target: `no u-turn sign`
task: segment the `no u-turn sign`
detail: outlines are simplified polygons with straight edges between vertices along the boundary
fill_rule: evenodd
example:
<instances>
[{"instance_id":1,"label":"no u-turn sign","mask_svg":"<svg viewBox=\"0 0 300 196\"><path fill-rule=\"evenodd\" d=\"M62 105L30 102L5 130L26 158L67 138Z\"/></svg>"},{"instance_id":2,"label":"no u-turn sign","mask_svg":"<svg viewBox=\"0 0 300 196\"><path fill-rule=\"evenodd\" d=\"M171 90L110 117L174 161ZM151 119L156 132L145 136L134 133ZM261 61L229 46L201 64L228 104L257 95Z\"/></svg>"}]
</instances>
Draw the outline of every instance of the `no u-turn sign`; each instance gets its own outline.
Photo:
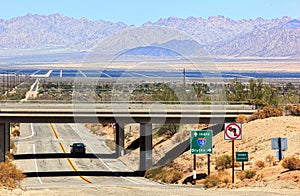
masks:
<instances>
[{"instance_id":1,"label":"no u-turn sign","mask_svg":"<svg viewBox=\"0 0 300 196\"><path fill-rule=\"evenodd\" d=\"M241 140L242 138L242 124L240 123L225 123L224 139L227 140Z\"/></svg>"}]
</instances>

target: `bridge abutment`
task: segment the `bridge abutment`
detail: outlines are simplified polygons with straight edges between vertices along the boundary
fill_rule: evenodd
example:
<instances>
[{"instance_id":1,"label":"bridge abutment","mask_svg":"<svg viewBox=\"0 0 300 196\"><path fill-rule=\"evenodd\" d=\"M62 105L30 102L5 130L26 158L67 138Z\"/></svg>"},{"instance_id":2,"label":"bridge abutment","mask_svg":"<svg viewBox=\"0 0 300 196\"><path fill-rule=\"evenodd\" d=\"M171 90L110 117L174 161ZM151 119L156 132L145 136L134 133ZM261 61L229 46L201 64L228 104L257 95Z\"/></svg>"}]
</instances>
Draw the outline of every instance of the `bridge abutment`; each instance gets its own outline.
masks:
<instances>
[{"instance_id":1,"label":"bridge abutment","mask_svg":"<svg viewBox=\"0 0 300 196\"><path fill-rule=\"evenodd\" d=\"M0 162L5 162L5 156L6 152L10 150L10 123L0 123Z\"/></svg>"},{"instance_id":2,"label":"bridge abutment","mask_svg":"<svg viewBox=\"0 0 300 196\"><path fill-rule=\"evenodd\" d=\"M10 123L5 123L5 152L10 151Z\"/></svg>"},{"instance_id":3,"label":"bridge abutment","mask_svg":"<svg viewBox=\"0 0 300 196\"><path fill-rule=\"evenodd\" d=\"M5 123L0 123L0 162L5 162Z\"/></svg>"},{"instance_id":4,"label":"bridge abutment","mask_svg":"<svg viewBox=\"0 0 300 196\"><path fill-rule=\"evenodd\" d=\"M151 168L152 166L152 123L140 123L140 142L139 140L140 146L140 162L139 171L145 171Z\"/></svg>"},{"instance_id":5,"label":"bridge abutment","mask_svg":"<svg viewBox=\"0 0 300 196\"><path fill-rule=\"evenodd\" d=\"M123 123L116 123L116 128L115 126L116 130L116 153L117 157L122 156L125 154L124 149L124 132L125 124Z\"/></svg>"}]
</instances>

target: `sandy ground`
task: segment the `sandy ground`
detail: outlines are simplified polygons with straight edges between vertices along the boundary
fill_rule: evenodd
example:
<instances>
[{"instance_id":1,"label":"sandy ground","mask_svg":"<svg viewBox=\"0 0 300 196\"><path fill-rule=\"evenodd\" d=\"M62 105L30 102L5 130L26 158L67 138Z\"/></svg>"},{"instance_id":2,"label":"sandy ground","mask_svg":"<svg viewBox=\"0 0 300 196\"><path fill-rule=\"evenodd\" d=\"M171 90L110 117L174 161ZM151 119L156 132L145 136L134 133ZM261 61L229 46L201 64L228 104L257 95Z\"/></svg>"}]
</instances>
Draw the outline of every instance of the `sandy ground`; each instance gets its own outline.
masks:
<instances>
[{"instance_id":1,"label":"sandy ground","mask_svg":"<svg viewBox=\"0 0 300 196\"><path fill-rule=\"evenodd\" d=\"M288 116L283 116L257 120L253 121L242 125L242 140L238 141L235 141L235 152L248 152L249 156L249 161L245 163L245 170L254 170L258 173L254 180L242 181L236 177L235 183L236 181L235 187L241 187L264 188L268 190L279 189L295 189L300 191L300 171L289 171L281 166L281 164L276 157L276 150L272 150L271 145L271 138L287 138L288 142L288 149L284 153L284 157L288 157L295 156L300 158L300 150L299 146L300 142L300 117ZM153 163L155 163L173 148L181 142L189 138L189 129L201 129L201 126L191 125L186 125L182 127L181 131L172 137L171 139L161 143L159 141L163 138L157 138L153 139ZM231 147L232 146L231 141L224 140L224 133L221 132L212 139L215 146L214 153L211 157L211 174L218 173L215 169L215 162L217 157L225 154L230 155L232 154ZM184 174L184 175L180 183L186 178L192 175L192 162L193 158L189 151L187 151L175 160L174 162ZM138 164L133 161L132 157L138 160L139 153L138 149L128 153L128 154L120 159L133 169L137 169ZM207 173L207 155L197 156L197 173ZM257 161L262 161L266 164L264 168L258 168L256 164ZM138 128L133 126L132 125L131 129L138 134ZM235 168L236 173L241 170L241 165L239 162L239 166ZM227 169L226 171L230 177L231 175L231 169ZM269 161L267 160L267 156L272 159Z\"/></svg>"},{"instance_id":2,"label":"sandy ground","mask_svg":"<svg viewBox=\"0 0 300 196\"><path fill-rule=\"evenodd\" d=\"M218 195L227 196L237 195L242 196L272 196L276 195L287 196L287 195L294 196L298 196L300 192L299 190L277 189L273 190L269 190L261 188L251 188L229 189L205 189L199 186L193 186L186 187L175 185L171 185L163 188L153 187L138 187L116 186L91 188L75 189L66 189L29 190L22 190L18 189L10 191L11 190L3 190L0 192L2 196L20 195L31 196L41 196L39 195L48 196L67 196L72 195L76 196L97 195L105 196L108 195L123 195L152 196L154 195L159 196L163 196L170 195L174 196L193 195L209 196L213 195L220 196Z\"/></svg>"}]
</instances>

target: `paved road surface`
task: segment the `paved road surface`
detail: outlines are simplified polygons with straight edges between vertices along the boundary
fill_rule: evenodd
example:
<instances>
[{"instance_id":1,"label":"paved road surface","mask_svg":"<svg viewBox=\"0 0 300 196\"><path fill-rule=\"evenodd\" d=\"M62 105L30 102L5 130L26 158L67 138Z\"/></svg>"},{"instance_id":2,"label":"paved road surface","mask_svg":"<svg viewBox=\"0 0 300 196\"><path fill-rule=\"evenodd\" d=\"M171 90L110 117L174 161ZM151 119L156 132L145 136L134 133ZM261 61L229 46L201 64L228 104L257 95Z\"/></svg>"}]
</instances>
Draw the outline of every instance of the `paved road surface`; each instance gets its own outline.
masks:
<instances>
[{"instance_id":1,"label":"paved road surface","mask_svg":"<svg viewBox=\"0 0 300 196\"><path fill-rule=\"evenodd\" d=\"M11 191L0 190L0 195L97 195L141 195L145 196L150 195L161 196L172 195L221 195L225 196L238 195L299 195L299 190L268 190L261 188L247 188L229 190L227 189L212 189L206 190L201 186L164 185L150 181L141 177L123 176L117 176L111 171L130 172L123 163L116 159L100 158L94 158L90 155L97 154L111 154L102 140L88 132L82 124L53 124L53 130L49 124L21 124L21 137L16 141L17 147L17 156L24 159L17 159L16 164L26 173L32 176L25 179L21 184L22 190L18 189ZM69 156L69 144L75 141L83 141L87 146L87 157L83 158L74 158ZM63 153L65 149L67 154ZM31 155L32 159L28 159ZM74 170L78 171L77 174Z\"/></svg>"},{"instance_id":2,"label":"paved road surface","mask_svg":"<svg viewBox=\"0 0 300 196\"><path fill-rule=\"evenodd\" d=\"M112 185L117 186L146 185L152 185L157 184L141 177L136 177L128 176L132 171L128 170L124 164L117 159L102 158L92 157L95 155L106 155L108 156L112 154L103 141L94 135L88 132L82 124L51 124L44 124L21 124L21 136L16 142L17 146L16 161L17 165L29 176L22 182L21 186L27 189L46 188L70 188L87 187L108 186ZM69 151L71 142L82 141L87 145L87 156L83 158L78 158L70 157ZM117 176L113 171L124 172L125 176ZM22 157L28 157L22 160Z\"/></svg>"}]
</instances>

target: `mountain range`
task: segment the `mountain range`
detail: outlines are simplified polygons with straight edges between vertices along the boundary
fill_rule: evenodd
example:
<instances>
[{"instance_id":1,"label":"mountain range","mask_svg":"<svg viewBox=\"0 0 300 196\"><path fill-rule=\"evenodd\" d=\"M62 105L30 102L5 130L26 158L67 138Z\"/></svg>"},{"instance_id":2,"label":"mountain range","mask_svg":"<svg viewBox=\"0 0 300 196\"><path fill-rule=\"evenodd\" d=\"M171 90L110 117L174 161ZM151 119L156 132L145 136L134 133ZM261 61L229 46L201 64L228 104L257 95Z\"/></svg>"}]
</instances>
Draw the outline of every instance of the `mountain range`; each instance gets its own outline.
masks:
<instances>
[{"instance_id":1,"label":"mountain range","mask_svg":"<svg viewBox=\"0 0 300 196\"><path fill-rule=\"evenodd\" d=\"M300 20L288 17L284 17L279 19L265 19L261 18L244 20L234 20L221 16L212 16L207 19L191 17L185 19L174 17L164 18L154 22L148 22L142 25L142 27L164 27L173 28L190 36L193 41L181 40L169 40L164 43L158 43L152 42L149 46L157 45L166 46L169 48L180 48L191 53L200 46L206 50L212 55L217 56L244 57L269 57L300 58ZM92 21L85 18L77 19L65 16L61 14L47 15L36 15L28 14L28 15L7 20L0 19L0 51L28 50L36 50L45 52L53 50L71 51L76 52L85 51L94 47L97 43L111 35L114 35L127 29L133 27L121 22L115 23L100 20ZM139 54L143 55L148 54L160 55L161 51L149 53L149 47L142 46L135 50L129 48L131 52L127 54L135 55ZM144 31L143 36L150 38L157 36L150 32L148 33ZM164 51L163 54L176 55L169 51ZM194 46L196 40L198 43Z\"/></svg>"}]
</instances>

